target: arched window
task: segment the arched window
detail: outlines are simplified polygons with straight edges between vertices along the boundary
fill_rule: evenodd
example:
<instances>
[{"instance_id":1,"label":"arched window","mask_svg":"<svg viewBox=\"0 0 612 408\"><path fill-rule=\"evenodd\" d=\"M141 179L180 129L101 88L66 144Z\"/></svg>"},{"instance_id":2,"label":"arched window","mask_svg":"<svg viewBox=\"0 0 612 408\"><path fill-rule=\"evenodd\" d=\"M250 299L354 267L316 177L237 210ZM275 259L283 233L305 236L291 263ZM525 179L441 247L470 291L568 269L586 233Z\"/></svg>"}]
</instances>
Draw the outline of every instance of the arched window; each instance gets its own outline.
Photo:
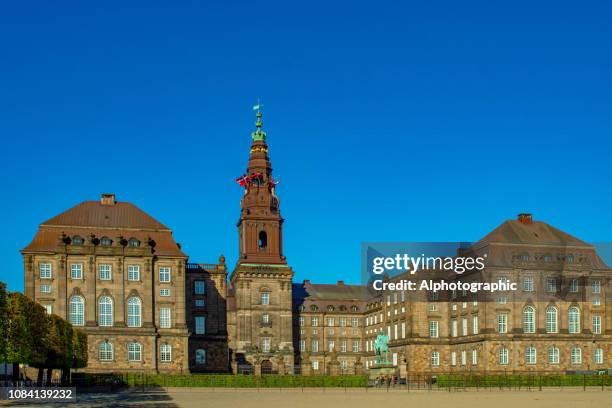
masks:
<instances>
[{"instance_id":1,"label":"arched window","mask_svg":"<svg viewBox=\"0 0 612 408\"><path fill-rule=\"evenodd\" d=\"M108 237L105 236L100 239L100 244L103 246L111 246L112 244L112 240Z\"/></svg>"},{"instance_id":2,"label":"arched window","mask_svg":"<svg viewBox=\"0 0 612 408\"><path fill-rule=\"evenodd\" d=\"M263 305L269 305L270 303L270 292L261 292L260 295L260 304Z\"/></svg>"},{"instance_id":3,"label":"arched window","mask_svg":"<svg viewBox=\"0 0 612 408\"><path fill-rule=\"evenodd\" d=\"M140 243L141 244L139 240L135 238L130 238L128 242L129 247L136 248L140 247Z\"/></svg>"},{"instance_id":4,"label":"arched window","mask_svg":"<svg viewBox=\"0 0 612 408\"><path fill-rule=\"evenodd\" d=\"M84 297L77 295L75 295L70 298L69 305L69 320L72 325L79 326L84 326Z\"/></svg>"},{"instance_id":5,"label":"arched window","mask_svg":"<svg viewBox=\"0 0 612 408\"><path fill-rule=\"evenodd\" d=\"M353 312L357 312L358 311L358 307L354 305L351 307L351 311Z\"/></svg>"},{"instance_id":6,"label":"arched window","mask_svg":"<svg viewBox=\"0 0 612 408\"><path fill-rule=\"evenodd\" d=\"M312 305L311 307L311 311L315 312L319 311L319 309L317 305Z\"/></svg>"},{"instance_id":7,"label":"arched window","mask_svg":"<svg viewBox=\"0 0 612 408\"><path fill-rule=\"evenodd\" d=\"M572 347L571 352L571 363L576 365L581 364L582 364L582 360L581 349L578 347Z\"/></svg>"},{"instance_id":8,"label":"arched window","mask_svg":"<svg viewBox=\"0 0 612 408\"><path fill-rule=\"evenodd\" d=\"M553 306L550 306L546 308L546 332L549 333L557 333L558 331L558 313L557 308Z\"/></svg>"},{"instance_id":9,"label":"arched window","mask_svg":"<svg viewBox=\"0 0 612 408\"><path fill-rule=\"evenodd\" d=\"M527 347L525 351L525 363L529 365L535 365L536 363L536 349L533 347Z\"/></svg>"},{"instance_id":10,"label":"arched window","mask_svg":"<svg viewBox=\"0 0 612 408\"><path fill-rule=\"evenodd\" d=\"M135 342L132 342L128 343L128 361L141 361L142 359L142 345L139 343Z\"/></svg>"},{"instance_id":11,"label":"arched window","mask_svg":"<svg viewBox=\"0 0 612 408\"><path fill-rule=\"evenodd\" d=\"M260 231L259 234L258 247L261 249L265 249L267 246L267 233L264 231Z\"/></svg>"},{"instance_id":12,"label":"arched window","mask_svg":"<svg viewBox=\"0 0 612 408\"><path fill-rule=\"evenodd\" d=\"M127 323L128 327L141 327L141 300L137 297L130 297L127 302L128 309L127 314Z\"/></svg>"},{"instance_id":13,"label":"arched window","mask_svg":"<svg viewBox=\"0 0 612 408\"><path fill-rule=\"evenodd\" d=\"M206 350L204 349L197 349L195 355L196 360L196 364L201 365L205 364L206 362Z\"/></svg>"},{"instance_id":14,"label":"arched window","mask_svg":"<svg viewBox=\"0 0 612 408\"><path fill-rule=\"evenodd\" d=\"M578 307L573 306L569 308L569 333L573 334L580 333L580 311Z\"/></svg>"},{"instance_id":15,"label":"arched window","mask_svg":"<svg viewBox=\"0 0 612 408\"><path fill-rule=\"evenodd\" d=\"M548 360L549 364L558 364L559 362L559 350L557 347L553 346L548 349Z\"/></svg>"},{"instance_id":16,"label":"arched window","mask_svg":"<svg viewBox=\"0 0 612 408\"><path fill-rule=\"evenodd\" d=\"M523 310L523 329L524 333L535 333L535 311L534 307L530 306L526 306Z\"/></svg>"},{"instance_id":17,"label":"arched window","mask_svg":"<svg viewBox=\"0 0 612 408\"><path fill-rule=\"evenodd\" d=\"M105 341L100 344L99 349L99 360L102 361L113 361L114 358L113 347L112 343L108 342L109 341Z\"/></svg>"},{"instance_id":18,"label":"arched window","mask_svg":"<svg viewBox=\"0 0 612 408\"><path fill-rule=\"evenodd\" d=\"M99 326L113 326L113 302L111 297L107 296L102 296L99 300L99 320L98 322Z\"/></svg>"},{"instance_id":19,"label":"arched window","mask_svg":"<svg viewBox=\"0 0 612 408\"><path fill-rule=\"evenodd\" d=\"M75 245L83 245L84 241L85 240L81 237L77 235L72 238L72 244Z\"/></svg>"}]
</instances>

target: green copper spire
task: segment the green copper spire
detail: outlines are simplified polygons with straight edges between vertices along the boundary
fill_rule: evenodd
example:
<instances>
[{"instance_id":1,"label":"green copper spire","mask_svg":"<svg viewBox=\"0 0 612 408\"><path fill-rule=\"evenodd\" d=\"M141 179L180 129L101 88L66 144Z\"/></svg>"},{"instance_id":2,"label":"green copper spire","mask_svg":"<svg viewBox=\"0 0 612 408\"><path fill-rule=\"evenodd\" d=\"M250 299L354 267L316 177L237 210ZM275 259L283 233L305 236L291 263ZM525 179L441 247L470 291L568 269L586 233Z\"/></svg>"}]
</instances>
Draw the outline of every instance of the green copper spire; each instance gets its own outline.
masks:
<instances>
[{"instance_id":1,"label":"green copper spire","mask_svg":"<svg viewBox=\"0 0 612 408\"><path fill-rule=\"evenodd\" d=\"M256 125L256 129L255 131L251 133L252 140L255 141L261 141L265 142L266 138L266 132L265 132L261 129L263 124L261 118L262 118L262 114L260 110L260 105L259 103L253 108L257 110L256 116L257 120L255 124Z\"/></svg>"}]
</instances>

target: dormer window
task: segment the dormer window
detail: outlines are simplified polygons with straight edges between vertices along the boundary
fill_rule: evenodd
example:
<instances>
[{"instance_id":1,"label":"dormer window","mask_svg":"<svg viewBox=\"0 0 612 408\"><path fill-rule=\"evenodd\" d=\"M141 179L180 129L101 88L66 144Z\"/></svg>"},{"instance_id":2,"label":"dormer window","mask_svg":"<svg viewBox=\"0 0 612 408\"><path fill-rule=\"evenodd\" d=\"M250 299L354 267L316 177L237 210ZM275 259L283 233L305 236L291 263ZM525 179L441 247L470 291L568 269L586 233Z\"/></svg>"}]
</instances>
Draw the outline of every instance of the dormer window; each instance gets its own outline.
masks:
<instances>
[{"instance_id":1,"label":"dormer window","mask_svg":"<svg viewBox=\"0 0 612 408\"><path fill-rule=\"evenodd\" d=\"M84 241L84 239L82 237L78 236L74 236L72 239L72 244L75 245L83 245Z\"/></svg>"},{"instance_id":2,"label":"dormer window","mask_svg":"<svg viewBox=\"0 0 612 408\"><path fill-rule=\"evenodd\" d=\"M140 241L135 238L130 238L128 242L129 247L136 248L140 247L141 244Z\"/></svg>"},{"instance_id":3,"label":"dormer window","mask_svg":"<svg viewBox=\"0 0 612 408\"><path fill-rule=\"evenodd\" d=\"M354 306L351 307L351 311L353 312L357 312L358 311L358 307L354 305Z\"/></svg>"},{"instance_id":4,"label":"dormer window","mask_svg":"<svg viewBox=\"0 0 612 408\"><path fill-rule=\"evenodd\" d=\"M327 307L327 311L329 312L333 312L335 310L334 306L330 305L328 306Z\"/></svg>"},{"instance_id":5,"label":"dormer window","mask_svg":"<svg viewBox=\"0 0 612 408\"><path fill-rule=\"evenodd\" d=\"M319 311L319 309L317 305L312 305L311 307L311 311L315 312Z\"/></svg>"},{"instance_id":6,"label":"dormer window","mask_svg":"<svg viewBox=\"0 0 612 408\"><path fill-rule=\"evenodd\" d=\"M108 237L105 236L100 239L100 244L103 246L111 246L112 244L112 240Z\"/></svg>"}]
</instances>

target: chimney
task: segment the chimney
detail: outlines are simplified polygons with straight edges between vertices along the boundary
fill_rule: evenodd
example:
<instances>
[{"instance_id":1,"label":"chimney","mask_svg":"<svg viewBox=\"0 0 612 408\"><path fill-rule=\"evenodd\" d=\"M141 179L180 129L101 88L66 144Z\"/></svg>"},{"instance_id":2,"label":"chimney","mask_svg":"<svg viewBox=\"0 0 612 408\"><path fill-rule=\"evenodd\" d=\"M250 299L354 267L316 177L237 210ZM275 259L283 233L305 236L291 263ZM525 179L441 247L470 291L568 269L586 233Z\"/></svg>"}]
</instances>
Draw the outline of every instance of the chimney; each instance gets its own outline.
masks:
<instances>
[{"instance_id":1,"label":"chimney","mask_svg":"<svg viewBox=\"0 0 612 408\"><path fill-rule=\"evenodd\" d=\"M338 280L337 283L338 286L342 286L345 285L344 281L342 280Z\"/></svg>"},{"instance_id":2,"label":"chimney","mask_svg":"<svg viewBox=\"0 0 612 408\"><path fill-rule=\"evenodd\" d=\"M116 203L115 198L115 194L113 193L102 193L101 195L101 199L100 201L102 205L113 205Z\"/></svg>"},{"instance_id":3,"label":"chimney","mask_svg":"<svg viewBox=\"0 0 612 408\"><path fill-rule=\"evenodd\" d=\"M518 214L518 221L524 224L528 224L527 225L534 223L533 222L532 214L528 213L522 213Z\"/></svg>"}]
</instances>

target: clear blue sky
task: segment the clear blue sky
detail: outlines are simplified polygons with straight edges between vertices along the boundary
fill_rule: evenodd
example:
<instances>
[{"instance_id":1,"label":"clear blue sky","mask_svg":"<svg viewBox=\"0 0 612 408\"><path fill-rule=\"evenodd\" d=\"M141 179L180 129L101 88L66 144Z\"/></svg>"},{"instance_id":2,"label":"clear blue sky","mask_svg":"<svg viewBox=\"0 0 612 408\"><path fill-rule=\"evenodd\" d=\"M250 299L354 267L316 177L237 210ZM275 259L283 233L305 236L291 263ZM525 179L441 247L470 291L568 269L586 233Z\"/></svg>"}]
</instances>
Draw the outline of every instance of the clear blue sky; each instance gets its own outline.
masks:
<instances>
[{"instance_id":1,"label":"clear blue sky","mask_svg":"<svg viewBox=\"0 0 612 408\"><path fill-rule=\"evenodd\" d=\"M233 268L237 253L237 222L241 190L233 181L245 170L254 118L250 107L259 96L265 104L264 120L285 221L285 250L298 280L359 282L361 241L475 241L503 221L525 211L587 241L611 241L612 34L610 2L494 2L420 1L196 2L17 2L0 5L0 136L2 141L0 275L14 291L23 287L23 267L19 250L29 243L39 223L84 200L97 199L100 192L115 192L119 199L133 202L167 225L193 261L214 262L223 252Z\"/></svg>"}]
</instances>

